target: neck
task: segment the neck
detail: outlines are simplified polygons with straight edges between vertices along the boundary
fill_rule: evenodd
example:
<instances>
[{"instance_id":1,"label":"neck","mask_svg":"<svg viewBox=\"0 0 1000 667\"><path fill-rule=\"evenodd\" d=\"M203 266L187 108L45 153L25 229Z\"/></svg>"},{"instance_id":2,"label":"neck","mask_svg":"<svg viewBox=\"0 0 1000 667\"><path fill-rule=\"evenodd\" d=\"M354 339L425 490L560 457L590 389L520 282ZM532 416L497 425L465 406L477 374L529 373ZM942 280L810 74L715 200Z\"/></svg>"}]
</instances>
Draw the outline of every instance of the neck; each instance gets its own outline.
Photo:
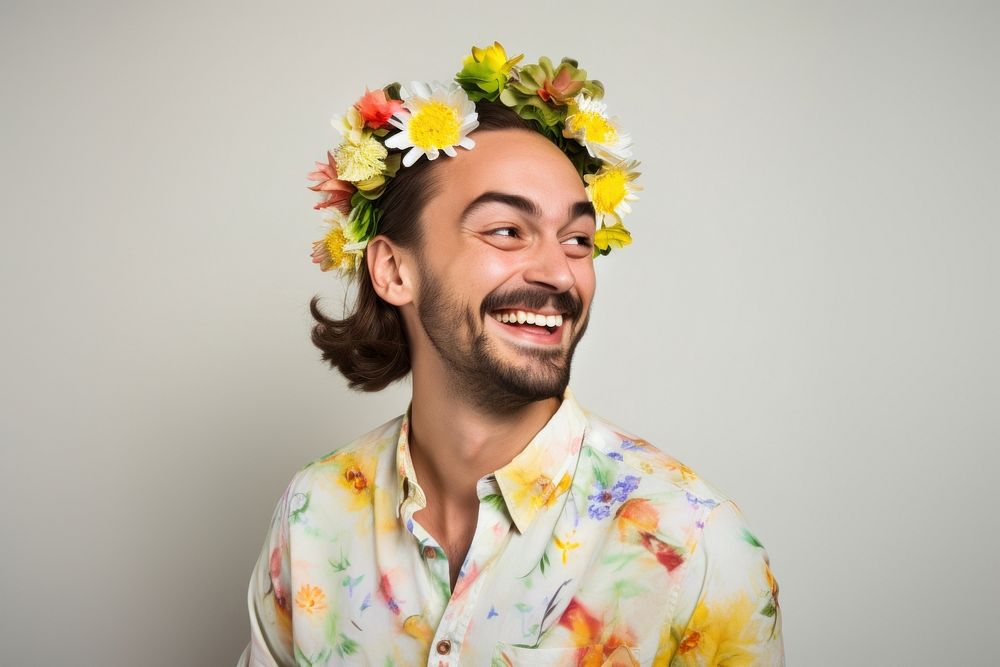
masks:
<instances>
[{"instance_id":1,"label":"neck","mask_svg":"<svg viewBox=\"0 0 1000 667\"><path fill-rule=\"evenodd\" d=\"M475 499L477 480L505 465L521 451L549 420L561 404L561 398L554 397L528 403L502 411L492 411L474 402L470 402L448 390L444 384L414 371L410 423L411 456L417 477L429 498L438 498L444 505L465 504Z\"/></svg>"}]
</instances>

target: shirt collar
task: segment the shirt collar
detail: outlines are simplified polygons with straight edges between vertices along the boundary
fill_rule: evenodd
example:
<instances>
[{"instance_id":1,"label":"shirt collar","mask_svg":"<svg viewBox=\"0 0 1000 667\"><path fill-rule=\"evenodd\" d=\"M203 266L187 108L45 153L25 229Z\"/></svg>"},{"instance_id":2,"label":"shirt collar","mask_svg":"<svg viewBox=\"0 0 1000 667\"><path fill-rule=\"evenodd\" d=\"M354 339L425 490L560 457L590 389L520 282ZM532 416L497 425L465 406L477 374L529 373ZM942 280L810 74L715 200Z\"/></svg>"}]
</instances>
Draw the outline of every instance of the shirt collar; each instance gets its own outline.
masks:
<instances>
[{"instance_id":1,"label":"shirt collar","mask_svg":"<svg viewBox=\"0 0 1000 667\"><path fill-rule=\"evenodd\" d=\"M560 406L547 423L511 461L493 473L508 511L519 532L524 533L541 510L549 507L569 489L586 428L586 415L567 386ZM426 498L416 479L409 450L409 428L411 412L409 406L403 418L396 449L397 489L396 517L401 516L403 505L412 502L419 508L426 507Z\"/></svg>"}]
</instances>

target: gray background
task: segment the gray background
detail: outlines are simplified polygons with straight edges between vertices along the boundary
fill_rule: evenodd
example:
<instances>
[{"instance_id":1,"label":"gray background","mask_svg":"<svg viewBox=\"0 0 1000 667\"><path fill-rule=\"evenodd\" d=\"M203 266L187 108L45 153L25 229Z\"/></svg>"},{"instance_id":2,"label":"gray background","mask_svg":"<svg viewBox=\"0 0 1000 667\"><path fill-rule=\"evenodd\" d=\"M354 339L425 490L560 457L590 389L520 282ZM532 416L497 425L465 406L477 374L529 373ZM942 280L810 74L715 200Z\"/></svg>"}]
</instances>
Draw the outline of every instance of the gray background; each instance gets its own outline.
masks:
<instances>
[{"instance_id":1,"label":"gray background","mask_svg":"<svg viewBox=\"0 0 1000 667\"><path fill-rule=\"evenodd\" d=\"M328 123L370 85L452 77L470 46L498 39L513 53L574 57L606 86L609 107L633 133L646 189L629 220L636 243L597 262L599 285L591 329L579 350L573 385L585 406L661 446L737 499L767 549L780 584L790 665L987 664L993 661L997 574L998 356L998 27L998 3L951 2L495 3L189 2L49 3L4 1L0 10L3 362L0 378L0 600L0 640L4 664L232 665L249 637L244 593L275 502L296 468L404 410L409 386L358 396L321 363L309 340L308 298L317 292L336 305L344 288L309 262L310 245L321 229L305 174L338 138Z\"/></svg>"}]
</instances>

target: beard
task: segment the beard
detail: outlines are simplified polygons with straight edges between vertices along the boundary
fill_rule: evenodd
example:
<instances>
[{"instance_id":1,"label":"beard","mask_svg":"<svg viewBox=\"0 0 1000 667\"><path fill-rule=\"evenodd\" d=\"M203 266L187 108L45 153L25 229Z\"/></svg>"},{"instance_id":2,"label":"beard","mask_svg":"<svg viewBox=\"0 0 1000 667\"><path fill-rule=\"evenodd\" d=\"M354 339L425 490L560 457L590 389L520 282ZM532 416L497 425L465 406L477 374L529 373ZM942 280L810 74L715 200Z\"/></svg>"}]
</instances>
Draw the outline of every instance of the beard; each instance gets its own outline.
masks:
<instances>
[{"instance_id":1,"label":"beard","mask_svg":"<svg viewBox=\"0 0 1000 667\"><path fill-rule=\"evenodd\" d=\"M562 396L569 382L572 356L589 323L589 309L585 314L580 299L567 292L554 294L549 291L525 288L501 292L495 291L486 296L478 309L448 291L439 279L426 270L425 266L419 292L417 311L422 326L429 340L450 371L449 391L456 392L481 409L509 412L535 401ZM520 364L506 359L500 354L498 342L487 336L485 319L495 310L511 307L538 310L549 304L565 315L563 319L580 326L566 349L562 346L542 347L532 345L514 346L523 360Z\"/></svg>"}]
</instances>

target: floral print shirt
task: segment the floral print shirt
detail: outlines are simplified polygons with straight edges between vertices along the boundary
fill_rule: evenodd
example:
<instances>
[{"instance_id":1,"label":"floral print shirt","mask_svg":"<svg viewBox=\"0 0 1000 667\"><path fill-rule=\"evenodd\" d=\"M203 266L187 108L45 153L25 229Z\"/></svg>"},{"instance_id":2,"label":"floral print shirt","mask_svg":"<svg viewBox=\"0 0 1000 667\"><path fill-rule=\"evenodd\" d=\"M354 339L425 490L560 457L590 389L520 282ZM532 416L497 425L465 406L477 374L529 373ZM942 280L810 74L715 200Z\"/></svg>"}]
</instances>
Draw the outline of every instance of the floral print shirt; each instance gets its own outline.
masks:
<instances>
[{"instance_id":1,"label":"floral print shirt","mask_svg":"<svg viewBox=\"0 0 1000 667\"><path fill-rule=\"evenodd\" d=\"M452 591L445 552L412 516L426 504L408 453L408 412L298 471L278 503L247 593L252 637L238 664L246 667L344 665L410 666L500 665L784 665L778 590L764 547L751 531L736 504L677 460L582 409L568 388L559 409L528 445L505 466L478 480L479 513L475 534Z\"/></svg>"}]
</instances>

